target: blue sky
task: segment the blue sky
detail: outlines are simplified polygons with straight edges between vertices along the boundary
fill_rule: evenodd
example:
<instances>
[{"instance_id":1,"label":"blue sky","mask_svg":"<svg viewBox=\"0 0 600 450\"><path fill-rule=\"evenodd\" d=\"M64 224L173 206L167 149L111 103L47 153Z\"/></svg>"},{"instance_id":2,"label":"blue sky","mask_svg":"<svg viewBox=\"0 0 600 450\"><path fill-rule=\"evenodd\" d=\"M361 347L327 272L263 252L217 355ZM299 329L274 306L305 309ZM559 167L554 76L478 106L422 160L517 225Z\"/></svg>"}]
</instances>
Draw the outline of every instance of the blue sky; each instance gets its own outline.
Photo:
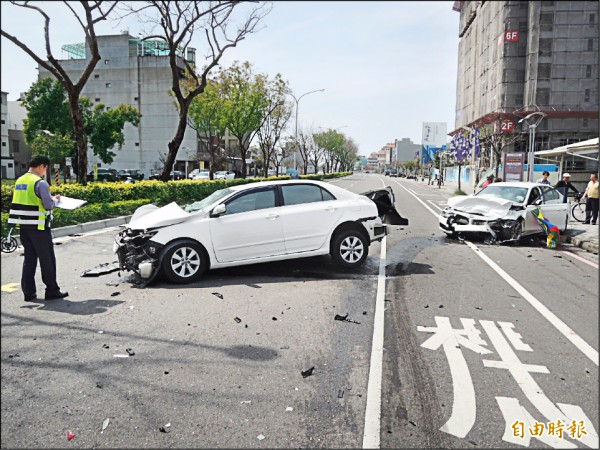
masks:
<instances>
[{"instance_id":1,"label":"blue sky","mask_svg":"<svg viewBox=\"0 0 600 450\"><path fill-rule=\"evenodd\" d=\"M278 73L288 80L296 97L313 90L322 89L326 91L307 95L299 103L299 127L336 128L359 143L360 153L366 155L397 139L407 137L420 144L423 122L447 122L448 131L454 130L459 13L452 11L452 1L426 2L375 2L369 1L337 2L275 2L271 12L261 23L260 30L226 53L221 65L225 68L235 60L252 62L256 71L273 76ZM20 49L2 37L1 74L2 90L9 93L8 100L14 100L34 82L37 76L36 63ZM43 23L33 11L23 11L2 1L2 28L16 35L43 54ZM60 58L60 46L69 43L84 42L83 33L64 12L64 6L54 3L44 6L53 12L50 31L53 54ZM96 34L115 34L127 27L133 36L140 30L136 23L101 23ZM198 57L203 51L202 41L198 39L191 45L198 48ZM289 133L294 133L294 122L292 118ZM22 31L26 23L27 34Z\"/></svg>"}]
</instances>

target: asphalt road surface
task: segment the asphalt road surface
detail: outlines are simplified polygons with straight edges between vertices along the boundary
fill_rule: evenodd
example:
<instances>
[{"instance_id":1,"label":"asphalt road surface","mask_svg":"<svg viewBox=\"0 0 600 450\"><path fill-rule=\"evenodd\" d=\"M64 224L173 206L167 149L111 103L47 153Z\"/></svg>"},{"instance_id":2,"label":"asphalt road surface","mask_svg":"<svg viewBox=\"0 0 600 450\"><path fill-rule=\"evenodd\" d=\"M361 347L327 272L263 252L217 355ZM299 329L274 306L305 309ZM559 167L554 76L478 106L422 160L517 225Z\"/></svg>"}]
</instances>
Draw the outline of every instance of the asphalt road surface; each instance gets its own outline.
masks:
<instances>
[{"instance_id":1,"label":"asphalt road surface","mask_svg":"<svg viewBox=\"0 0 600 450\"><path fill-rule=\"evenodd\" d=\"M431 448L598 447L598 257L566 245L551 251L533 240L510 246L448 240L438 228L437 215L449 194L419 182L370 174L357 174L333 182L356 193L389 185L395 190L397 210L411 221L408 227L394 227L383 242L372 244L366 265L356 272L341 271L328 256L210 271L200 282L182 286L158 282L140 290L125 273L114 272L100 277L80 277L83 270L116 260L111 250L117 228L55 240L61 288L70 292L68 299L51 302L24 303L19 287L22 251L2 255L1 375L2 379L1 448L161 448ZM311 376L303 377L302 372L314 367ZM38 295L44 291L38 273ZM348 316L346 321L335 320L336 315Z\"/></svg>"}]
</instances>

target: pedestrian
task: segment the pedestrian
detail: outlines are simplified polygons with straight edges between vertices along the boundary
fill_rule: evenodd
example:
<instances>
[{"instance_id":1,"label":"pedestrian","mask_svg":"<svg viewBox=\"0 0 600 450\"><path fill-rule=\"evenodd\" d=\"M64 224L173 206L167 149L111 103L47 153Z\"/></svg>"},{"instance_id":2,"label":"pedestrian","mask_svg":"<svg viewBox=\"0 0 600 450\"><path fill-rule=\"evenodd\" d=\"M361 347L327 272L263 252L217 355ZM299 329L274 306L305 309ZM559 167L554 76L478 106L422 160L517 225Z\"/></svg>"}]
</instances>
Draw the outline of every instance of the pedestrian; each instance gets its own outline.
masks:
<instances>
[{"instance_id":1,"label":"pedestrian","mask_svg":"<svg viewBox=\"0 0 600 450\"><path fill-rule=\"evenodd\" d=\"M43 179L50 164L49 157L37 155L33 157L29 164L29 170L15 182L15 187L8 222L20 229L20 241L24 248L24 257L21 281L21 288L26 302L31 302L37 300L35 277L38 261L40 262L42 280L46 287L45 294L45 300L56 300L68 296L68 292L61 292L56 280L56 262L50 227L51 211L60 200L60 195L51 196L48 183Z\"/></svg>"},{"instance_id":2,"label":"pedestrian","mask_svg":"<svg viewBox=\"0 0 600 450\"><path fill-rule=\"evenodd\" d=\"M567 203L568 197L568 189L573 190L577 195L579 192L573 185L570 181L571 175L568 173L564 173L562 180L558 181L554 187L558 189L563 195L563 203Z\"/></svg>"},{"instance_id":3,"label":"pedestrian","mask_svg":"<svg viewBox=\"0 0 600 450\"><path fill-rule=\"evenodd\" d=\"M537 181L537 183L542 184L550 185L551 184L549 180L548 179L549 175L550 175L548 171L543 171L542 178Z\"/></svg>"},{"instance_id":4,"label":"pedestrian","mask_svg":"<svg viewBox=\"0 0 600 450\"><path fill-rule=\"evenodd\" d=\"M599 210L599 183L597 174L594 173L590 175L590 180L583 195L582 199L586 198L586 216L584 224L590 224L590 218L592 226L596 224L598 218Z\"/></svg>"},{"instance_id":5,"label":"pedestrian","mask_svg":"<svg viewBox=\"0 0 600 450\"><path fill-rule=\"evenodd\" d=\"M488 185L493 183L494 179L494 175L493 174L489 174L491 175L488 175L486 181L483 183L482 187L484 188L488 186Z\"/></svg>"}]
</instances>

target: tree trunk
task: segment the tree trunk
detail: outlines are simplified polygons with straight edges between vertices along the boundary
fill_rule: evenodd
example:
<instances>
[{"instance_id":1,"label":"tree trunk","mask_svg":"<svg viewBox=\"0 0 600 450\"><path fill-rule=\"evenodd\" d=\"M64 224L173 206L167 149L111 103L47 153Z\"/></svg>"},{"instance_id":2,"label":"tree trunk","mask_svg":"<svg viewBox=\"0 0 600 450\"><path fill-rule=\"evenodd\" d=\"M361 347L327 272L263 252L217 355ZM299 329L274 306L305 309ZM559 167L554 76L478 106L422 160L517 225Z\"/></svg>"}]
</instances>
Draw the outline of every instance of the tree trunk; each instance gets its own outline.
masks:
<instances>
[{"instance_id":1,"label":"tree trunk","mask_svg":"<svg viewBox=\"0 0 600 450\"><path fill-rule=\"evenodd\" d=\"M173 167L177 153L182 143L187 125L187 119L189 107L191 101L188 97L179 107L179 117L178 126L174 137L168 144L168 152L164 167L159 179L166 182L170 179L170 173Z\"/></svg>"},{"instance_id":2,"label":"tree trunk","mask_svg":"<svg viewBox=\"0 0 600 450\"><path fill-rule=\"evenodd\" d=\"M461 163L459 163L458 166L458 190L461 191Z\"/></svg>"},{"instance_id":3,"label":"tree trunk","mask_svg":"<svg viewBox=\"0 0 600 450\"><path fill-rule=\"evenodd\" d=\"M77 145L77 156L76 160L77 164L77 181L83 185L87 185L87 166L88 162L87 153L87 142L84 130L84 125L83 116L79 101L79 93L71 91L67 91L69 99L71 115L75 140Z\"/></svg>"}]
</instances>

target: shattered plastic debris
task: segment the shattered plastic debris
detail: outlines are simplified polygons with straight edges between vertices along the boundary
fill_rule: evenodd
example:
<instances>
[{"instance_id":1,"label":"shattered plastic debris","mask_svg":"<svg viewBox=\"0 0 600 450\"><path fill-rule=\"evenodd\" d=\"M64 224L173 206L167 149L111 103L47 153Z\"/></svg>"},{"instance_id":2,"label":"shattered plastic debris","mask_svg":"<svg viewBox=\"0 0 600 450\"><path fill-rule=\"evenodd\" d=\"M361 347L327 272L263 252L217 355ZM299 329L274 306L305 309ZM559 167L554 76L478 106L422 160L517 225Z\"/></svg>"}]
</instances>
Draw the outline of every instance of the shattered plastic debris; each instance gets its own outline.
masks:
<instances>
[{"instance_id":1,"label":"shattered plastic debris","mask_svg":"<svg viewBox=\"0 0 600 450\"><path fill-rule=\"evenodd\" d=\"M301 374L303 378L305 378L311 376L315 367L314 366L309 369L305 371L301 371Z\"/></svg>"},{"instance_id":2,"label":"shattered plastic debris","mask_svg":"<svg viewBox=\"0 0 600 450\"><path fill-rule=\"evenodd\" d=\"M67 440L70 441L75 437L75 434L70 431L67 431L66 434Z\"/></svg>"},{"instance_id":3,"label":"shattered plastic debris","mask_svg":"<svg viewBox=\"0 0 600 450\"><path fill-rule=\"evenodd\" d=\"M213 292L212 295L214 295L219 298L222 299L224 298L224 296L218 292Z\"/></svg>"},{"instance_id":4,"label":"shattered plastic debris","mask_svg":"<svg viewBox=\"0 0 600 450\"><path fill-rule=\"evenodd\" d=\"M80 276L83 277L96 277L110 273L119 270L119 263L120 262L116 261L111 263L104 263L97 266L93 268L84 270ZM119 275L120 278L120 272Z\"/></svg>"},{"instance_id":5,"label":"shattered plastic debris","mask_svg":"<svg viewBox=\"0 0 600 450\"><path fill-rule=\"evenodd\" d=\"M97 382L96 385L97 388L102 389L103 386L102 385L100 382Z\"/></svg>"},{"instance_id":6,"label":"shattered plastic debris","mask_svg":"<svg viewBox=\"0 0 600 450\"><path fill-rule=\"evenodd\" d=\"M338 391L338 398L343 398L344 394L344 390L342 389Z\"/></svg>"},{"instance_id":7,"label":"shattered plastic debris","mask_svg":"<svg viewBox=\"0 0 600 450\"><path fill-rule=\"evenodd\" d=\"M100 334L105 333L101 330L99 330L98 333Z\"/></svg>"},{"instance_id":8,"label":"shattered plastic debris","mask_svg":"<svg viewBox=\"0 0 600 450\"><path fill-rule=\"evenodd\" d=\"M238 317L236 317L234 318L235 322L240 323L241 323L241 319Z\"/></svg>"},{"instance_id":9,"label":"shattered plastic debris","mask_svg":"<svg viewBox=\"0 0 600 450\"><path fill-rule=\"evenodd\" d=\"M135 354L135 353L131 348L127 348L126 351L127 352L129 356L134 356Z\"/></svg>"},{"instance_id":10,"label":"shattered plastic debris","mask_svg":"<svg viewBox=\"0 0 600 450\"><path fill-rule=\"evenodd\" d=\"M287 407L286 410L286 412L291 412L293 411L293 407Z\"/></svg>"},{"instance_id":11,"label":"shattered plastic debris","mask_svg":"<svg viewBox=\"0 0 600 450\"><path fill-rule=\"evenodd\" d=\"M277 317L273 316L272 319L273 321L277 321L278 320Z\"/></svg>"},{"instance_id":12,"label":"shattered plastic debris","mask_svg":"<svg viewBox=\"0 0 600 450\"><path fill-rule=\"evenodd\" d=\"M245 401L241 401L240 404L251 404L251 400L247 400Z\"/></svg>"},{"instance_id":13,"label":"shattered plastic debris","mask_svg":"<svg viewBox=\"0 0 600 450\"><path fill-rule=\"evenodd\" d=\"M265 436L261 434L257 436L257 439L261 441L266 438L265 437Z\"/></svg>"},{"instance_id":14,"label":"shattered plastic debris","mask_svg":"<svg viewBox=\"0 0 600 450\"><path fill-rule=\"evenodd\" d=\"M120 292L118 291L111 293L111 297L112 297L120 295Z\"/></svg>"},{"instance_id":15,"label":"shattered plastic debris","mask_svg":"<svg viewBox=\"0 0 600 450\"><path fill-rule=\"evenodd\" d=\"M159 430L160 431L164 433L169 433L170 431L171 424L169 423L163 426L165 427L160 427Z\"/></svg>"},{"instance_id":16,"label":"shattered plastic debris","mask_svg":"<svg viewBox=\"0 0 600 450\"><path fill-rule=\"evenodd\" d=\"M110 348L109 345L105 344L103 344L103 348L107 349Z\"/></svg>"},{"instance_id":17,"label":"shattered plastic debris","mask_svg":"<svg viewBox=\"0 0 600 450\"><path fill-rule=\"evenodd\" d=\"M361 323L347 318L349 314L347 314L344 316L343 316L336 314L334 318L334 320L342 321L350 323L360 324Z\"/></svg>"},{"instance_id":18,"label":"shattered plastic debris","mask_svg":"<svg viewBox=\"0 0 600 450\"><path fill-rule=\"evenodd\" d=\"M116 354L112 356L115 356L113 357L123 358L127 358L130 356L127 354Z\"/></svg>"},{"instance_id":19,"label":"shattered plastic debris","mask_svg":"<svg viewBox=\"0 0 600 450\"><path fill-rule=\"evenodd\" d=\"M110 422L110 419L108 418L104 420L102 427L102 432L107 428Z\"/></svg>"}]
</instances>

